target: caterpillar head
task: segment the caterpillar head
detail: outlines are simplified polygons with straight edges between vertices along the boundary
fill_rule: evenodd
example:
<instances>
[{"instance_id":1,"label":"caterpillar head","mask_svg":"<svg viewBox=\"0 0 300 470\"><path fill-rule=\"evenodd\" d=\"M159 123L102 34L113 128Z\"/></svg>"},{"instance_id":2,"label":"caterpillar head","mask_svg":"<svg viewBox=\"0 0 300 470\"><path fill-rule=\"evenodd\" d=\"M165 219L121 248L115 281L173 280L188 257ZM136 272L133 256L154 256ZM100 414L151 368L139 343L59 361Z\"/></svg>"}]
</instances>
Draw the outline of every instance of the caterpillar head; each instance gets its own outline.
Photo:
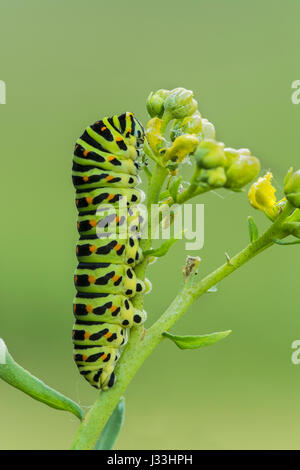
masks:
<instances>
[{"instance_id":1,"label":"caterpillar head","mask_svg":"<svg viewBox=\"0 0 300 470\"><path fill-rule=\"evenodd\" d=\"M135 124L133 127L133 134L136 139L136 144L137 148L143 146L145 137L145 131L141 123L137 118L133 117L133 120Z\"/></svg>"},{"instance_id":2,"label":"caterpillar head","mask_svg":"<svg viewBox=\"0 0 300 470\"><path fill-rule=\"evenodd\" d=\"M127 112L118 117L120 124L121 129L125 135L126 143L130 146L134 147L138 156L140 156L141 151L144 143L145 133L144 129L142 125L139 120L135 117L133 113Z\"/></svg>"}]
</instances>

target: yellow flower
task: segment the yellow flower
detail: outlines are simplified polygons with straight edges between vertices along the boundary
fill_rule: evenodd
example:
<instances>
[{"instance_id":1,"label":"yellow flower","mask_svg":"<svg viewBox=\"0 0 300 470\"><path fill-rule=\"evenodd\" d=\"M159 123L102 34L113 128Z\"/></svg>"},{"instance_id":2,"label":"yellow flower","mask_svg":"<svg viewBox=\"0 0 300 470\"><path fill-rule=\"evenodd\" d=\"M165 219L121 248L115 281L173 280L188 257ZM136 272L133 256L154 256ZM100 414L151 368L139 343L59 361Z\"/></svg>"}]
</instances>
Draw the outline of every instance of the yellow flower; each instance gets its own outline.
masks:
<instances>
[{"instance_id":1,"label":"yellow flower","mask_svg":"<svg viewBox=\"0 0 300 470\"><path fill-rule=\"evenodd\" d=\"M162 120L156 117L148 121L148 123L146 129L146 134L147 140L150 146L154 153L158 152L163 146L166 146L166 141L162 135L161 136L161 132Z\"/></svg>"},{"instance_id":2,"label":"yellow flower","mask_svg":"<svg viewBox=\"0 0 300 470\"><path fill-rule=\"evenodd\" d=\"M179 163L183 161L186 156L194 151L199 141L196 136L187 134L177 137L171 147L168 148L165 155L165 159L174 161Z\"/></svg>"},{"instance_id":3,"label":"yellow flower","mask_svg":"<svg viewBox=\"0 0 300 470\"><path fill-rule=\"evenodd\" d=\"M274 219L278 212L278 207L281 201L277 202L275 194L276 190L271 184L271 180L273 176L271 172L267 172L264 176L259 178L256 182L252 184L248 193L248 198L251 205L255 208L265 213L269 218Z\"/></svg>"}]
</instances>

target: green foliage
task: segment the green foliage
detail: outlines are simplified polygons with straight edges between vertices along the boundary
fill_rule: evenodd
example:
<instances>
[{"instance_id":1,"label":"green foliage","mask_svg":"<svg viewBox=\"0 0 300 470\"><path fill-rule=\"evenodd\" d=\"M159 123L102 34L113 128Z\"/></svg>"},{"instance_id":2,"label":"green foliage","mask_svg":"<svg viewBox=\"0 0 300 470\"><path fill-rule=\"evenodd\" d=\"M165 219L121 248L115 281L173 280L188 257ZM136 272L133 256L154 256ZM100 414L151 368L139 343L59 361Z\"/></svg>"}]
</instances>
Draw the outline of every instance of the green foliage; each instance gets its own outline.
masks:
<instances>
[{"instance_id":1,"label":"green foliage","mask_svg":"<svg viewBox=\"0 0 300 470\"><path fill-rule=\"evenodd\" d=\"M300 244L300 240L288 241L278 239L274 239L272 240L275 244L282 245L293 245Z\"/></svg>"},{"instance_id":2,"label":"green foliage","mask_svg":"<svg viewBox=\"0 0 300 470\"><path fill-rule=\"evenodd\" d=\"M83 420L83 412L79 406L73 401L47 385L43 382L31 374L14 361L8 351L4 341L0 338L0 378L9 384L25 393L35 399L53 408L73 413L78 419Z\"/></svg>"},{"instance_id":3,"label":"green foliage","mask_svg":"<svg viewBox=\"0 0 300 470\"><path fill-rule=\"evenodd\" d=\"M104 428L95 446L95 450L110 450L112 449L119 434L123 425L125 417L125 399L122 397L117 405L114 410Z\"/></svg>"},{"instance_id":4,"label":"green foliage","mask_svg":"<svg viewBox=\"0 0 300 470\"><path fill-rule=\"evenodd\" d=\"M145 256L149 256L160 257L165 256L173 245L179 240L180 240L180 236L179 235L176 239L175 237L169 239L164 242L156 249L145 250L143 253Z\"/></svg>"},{"instance_id":5,"label":"green foliage","mask_svg":"<svg viewBox=\"0 0 300 470\"><path fill-rule=\"evenodd\" d=\"M258 239L259 234L257 226L252 216L248 216L248 226L250 242L252 243Z\"/></svg>"},{"instance_id":6,"label":"green foliage","mask_svg":"<svg viewBox=\"0 0 300 470\"><path fill-rule=\"evenodd\" d=\"M182 179L182 176L180 175L172 180L170 185L169 188L169 192L175 202L177 202L177 194L178 194Z\"/></svg>"},{"instance_id":7,"label":"green foliage","mask_svg":"<svg viewBox=\"0 0 300 470\"><path fill-rule=\"evenodd\" d=\"M228 336L231 332L231 330L221 332L217 332L205 335L197 335L183 336L173 335L163 331L162 335L167 338L174 342L180 349L198 349L202 347L211 345L216 343L222 339Z\"/></svg>"}]
</instances>

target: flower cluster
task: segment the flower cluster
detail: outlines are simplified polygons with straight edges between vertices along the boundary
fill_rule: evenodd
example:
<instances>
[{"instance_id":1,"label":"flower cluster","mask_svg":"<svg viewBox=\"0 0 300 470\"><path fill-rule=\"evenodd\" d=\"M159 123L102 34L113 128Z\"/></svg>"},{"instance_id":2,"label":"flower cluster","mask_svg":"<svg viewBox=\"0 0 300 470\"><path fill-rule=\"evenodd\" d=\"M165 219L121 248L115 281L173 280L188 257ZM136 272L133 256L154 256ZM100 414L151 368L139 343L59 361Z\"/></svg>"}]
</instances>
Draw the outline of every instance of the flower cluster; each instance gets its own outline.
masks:
<instances>
[{"instance_id":1,"label":"flower cluster","mask_svg":"<svg viewBox=\"0 0 300 470\"><path fill-rule=\"evenodd\" d=\"M259 161L256 157L252 156L248 149L241 149L237 150L230 148L224 148L224 144L211 140L204 140L199 143L195 152L196 164L203 170L200 176L201 181L207 182L211 187L224 187L233 190L239 190L245 186L257 176L260 170L260 165Z\"/></svg>"},{"instance_id":2,"label":"flower cluster","mask_svg":"<svg viewBox=\"0 0 300 470\"><path fill-rule=\"evenodd\" d=\"M248 149L239 149L225 148L223 143L217 141L214 125L206 119L202 117L198 109L198 102L194 99L192 91L180 87L170 91L163 89L149 95L147 102L147 109L151 117L146 128L146 137L151 150L161 165L173 171L188 157L190 161L194 161L197 169L196 179L198 184L209 189L222 187L238 191L256 178L260 170L260 164L258 159L252 155ZM171 127L167 135L167 126Z\"/></svg>"}]
</instances>

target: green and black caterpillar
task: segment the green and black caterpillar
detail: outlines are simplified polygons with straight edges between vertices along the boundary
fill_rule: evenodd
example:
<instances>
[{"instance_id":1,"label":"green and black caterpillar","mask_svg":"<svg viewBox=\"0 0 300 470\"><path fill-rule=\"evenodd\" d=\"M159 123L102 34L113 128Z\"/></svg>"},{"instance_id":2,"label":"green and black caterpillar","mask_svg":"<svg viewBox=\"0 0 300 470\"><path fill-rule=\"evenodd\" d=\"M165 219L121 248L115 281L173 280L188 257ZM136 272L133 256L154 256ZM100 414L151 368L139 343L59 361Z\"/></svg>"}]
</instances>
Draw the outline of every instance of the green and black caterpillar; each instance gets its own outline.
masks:
<instances>
[{"instance_id":1,"label":"green and black caterpillar","mask_svg":"<svg viewBox=\"0 0 300 470\"><path fill-rule=\"evenodd\" d=\"M135 188L139 183L137 159L142 151L144 140L144 129L132 113L127 112L121 115L103 119L86 128L83 134L76 142L73 159L72 179L76 190L76 204L78 211L78 231L80 236L76 249L79 264L76 270L74 279L77 292L74 302L73 309L76 320L73 330L74 358L80 372L93 387L104 390L112 387L115 381L114 369L122 348L126 344L128 337L128 329L134 325L143 323L146 318L146 312L135 309L131 301L136 294L145 290L144 283L136 278L134 266L142 260L142 253L140 247L140 228L143 221L138 204L143 201L144 193ZM121 203L125 203L125 212L119 208Z\"/></svg>"}]
</instances>

